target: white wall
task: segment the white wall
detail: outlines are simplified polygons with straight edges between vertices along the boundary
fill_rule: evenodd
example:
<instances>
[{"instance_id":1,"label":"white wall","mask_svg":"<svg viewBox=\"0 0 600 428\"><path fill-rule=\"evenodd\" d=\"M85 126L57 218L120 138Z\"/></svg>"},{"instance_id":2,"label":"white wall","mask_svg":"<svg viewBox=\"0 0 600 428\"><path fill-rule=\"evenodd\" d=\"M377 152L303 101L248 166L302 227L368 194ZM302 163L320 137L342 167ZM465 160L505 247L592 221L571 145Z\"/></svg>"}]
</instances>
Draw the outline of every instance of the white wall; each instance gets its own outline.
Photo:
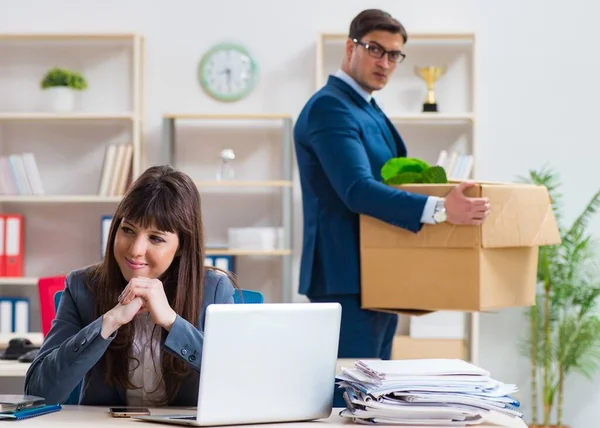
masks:
<instances>
[{"instance_id":1,"label":"white wall","mask_svg":"<svg viewBox=\"0 0 600 428\"><path fill-rule=\"evenodd\" d=\"M171 111L248 111L297 113L314 88L315 43L318 32L345 32L352 17L365 7L382 7L395 15L412 31L475 31L478 43L478 90L477 97L479 157L477 161L479 179L510 180L546 163L557 167L563 178L567 218L573 218L599 184L589 171L597 164L597 107L600 85L595 73L600 65L595 27L598 7L582 0L566 2L533 0L479 1L362 1L358 0L328 1L223 0L216 2L174 0L164 1L109 0L102 2L75 2L62 0L16 1L0 0L0 32L58 31L102 32L107 31L140 32L147 37L146 131L150 164L157 159L162 114ZM233 106L225 106L212 101L204 95L197 84L196 67L201 54L215 42L231 38L240 40L251 48L260 62L261 82L255 94ZM500 379L520 384L526 414L529 418L527 359L515 357L518 339L524 332L526 325L522 310L507 310L502 313L483 315L481 332L481 363ZM568 383L564 420L574 428L591 428L597 426L595 409L600 403L600 394L594 384L574 376ZM296 191L296 267L300 246L299 195ZM600 221L594 221L594 230L600 233Z\"/></svg>"}]
</instances>

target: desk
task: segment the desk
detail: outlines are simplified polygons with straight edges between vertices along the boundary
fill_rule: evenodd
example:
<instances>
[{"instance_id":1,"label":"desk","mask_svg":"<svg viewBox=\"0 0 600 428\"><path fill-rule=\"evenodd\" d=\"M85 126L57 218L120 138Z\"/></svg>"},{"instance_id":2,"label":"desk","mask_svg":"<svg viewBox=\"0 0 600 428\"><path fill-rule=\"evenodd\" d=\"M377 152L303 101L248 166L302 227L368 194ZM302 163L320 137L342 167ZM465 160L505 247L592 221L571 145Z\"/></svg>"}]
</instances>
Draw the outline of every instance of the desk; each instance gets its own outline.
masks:
<instances>
[{"instance_id":1,"label":"desk","mask_svg":"<svg viewBox=\"0 0 600 428\"><path fill-rule=\"evenodd\" d=\"M0 377L24 377L31 363L26 363L20 362L16 360L0 360Z\"/></svg>"},{"instance_id":2,"label":"desk","mask_svg":"<svg viewBox=\"0 0 600 428\"><path fill-rule=\"evenodd\" d=\"M64 406L61 411L17 422L19 427L34 427L47 428L50 423L57 423L62 426L66 425L79 426L83 424L88 428L109 426L134 427L134 423L138 428L165 427L177 427L177 425L154 423L144 423L126 418L112 418L108 412L108 408L104 407L78 406ZM254 428L314 428L319 425L354 427L364 427L338 415L341 409L334 409L330 417L319 421L261 424L250 426ZM522 420L507 418L502 415L494 415L489 422L474 426L478 428L528 428ZM179 408L151 408L151 414L194 414L196 410L188 408L183 409ZM396 425L395 428L425 428L422 426ZM443 428L430 426L429 428Z\"/></svg>"}]
</instances>

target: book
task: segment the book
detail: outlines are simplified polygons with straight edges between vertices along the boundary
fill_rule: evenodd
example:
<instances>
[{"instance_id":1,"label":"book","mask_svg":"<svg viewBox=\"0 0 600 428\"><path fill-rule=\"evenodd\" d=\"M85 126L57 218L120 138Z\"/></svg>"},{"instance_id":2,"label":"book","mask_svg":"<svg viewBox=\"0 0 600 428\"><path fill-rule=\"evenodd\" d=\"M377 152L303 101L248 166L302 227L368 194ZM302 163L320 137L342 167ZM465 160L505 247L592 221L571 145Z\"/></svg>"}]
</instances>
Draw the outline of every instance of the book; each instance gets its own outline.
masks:
<instances>
[{"instance_id":1,"label":"book","mask_svg":"<svg viewBox=\"0 0 600 428\"><path fill-rule=\"evenodd\" d=\"M58 404L52 405L45 405L37 406L30 408L26 408L12 412L0 412L0 420L21 420L43 415L46 414L56 412L62 409L62 406Z\"/></svg>"}]
</instances>

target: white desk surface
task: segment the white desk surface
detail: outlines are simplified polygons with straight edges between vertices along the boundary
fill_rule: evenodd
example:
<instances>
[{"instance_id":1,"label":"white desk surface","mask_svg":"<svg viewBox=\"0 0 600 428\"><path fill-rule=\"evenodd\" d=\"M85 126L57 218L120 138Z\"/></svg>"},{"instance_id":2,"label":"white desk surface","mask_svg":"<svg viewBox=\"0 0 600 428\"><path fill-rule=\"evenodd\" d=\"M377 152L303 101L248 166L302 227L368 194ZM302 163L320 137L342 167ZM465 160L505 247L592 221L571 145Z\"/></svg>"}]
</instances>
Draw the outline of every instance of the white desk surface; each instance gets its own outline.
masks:
<instances>
[{"instance_id":1,"label":"white desk surface","mask_svg":"<svg viewBox=\"0 0 600 428\"><path fill-rule=\"evenodd\" d=\"M0 377L24 377L31 363L25 363L14 360L0 360Z\"/></svg>"},{"instance_id":2,"label":"white desk surface","mask_svg":"<svg viewBox=\"0 0 600 428\"><path fill-rule=\"evenodd\" d=\"M75 406L63 406L63 409L57 412L19 421L17 426L38 427L48 427L50 423L58 423L62 426L67 425L80 426L84 423L87 428L110 426L133 426L132 424L144 424L137 427L152 427L176 427L176 425L143 422L126 418L111 418L107 407ZM267 428L313 428L317 425L344 425L348 427L364 427L338 415L341 409L334 409L330 418L315 421L262 424L250 425L254 428L259 428L263 426ZM474 426L478 428L528 428L522 420L509 418L502 415L494 415L489 422ZM195 414L195 410L191 408L150 408L152 414ZM423 428L423 426L394 425L398 428ZM430 426L428 428L444 428Z\"/></svg>"}]
</instances>

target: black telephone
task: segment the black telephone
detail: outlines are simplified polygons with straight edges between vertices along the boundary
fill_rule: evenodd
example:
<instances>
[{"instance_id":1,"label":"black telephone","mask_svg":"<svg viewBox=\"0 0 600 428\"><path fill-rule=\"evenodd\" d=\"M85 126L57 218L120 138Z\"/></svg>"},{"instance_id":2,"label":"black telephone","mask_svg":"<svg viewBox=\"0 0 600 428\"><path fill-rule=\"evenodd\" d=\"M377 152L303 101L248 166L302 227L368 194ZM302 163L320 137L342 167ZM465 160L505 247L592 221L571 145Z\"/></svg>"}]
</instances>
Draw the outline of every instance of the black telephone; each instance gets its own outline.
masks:
<instances>
[{"instance_id":1,"label":"black telephone","mask_svg":"<svg viewBox=\"0 0 600 428\"><path fill-rule=\"evenodd\" d=\"M4 360L17 360L21 356L25 354L30 351L35 350L40 348L32 344L30 340L26 338L14 338L9 341L8 347L1 355L0 353L0 358Z\"/></svg>"}]
</instances>

